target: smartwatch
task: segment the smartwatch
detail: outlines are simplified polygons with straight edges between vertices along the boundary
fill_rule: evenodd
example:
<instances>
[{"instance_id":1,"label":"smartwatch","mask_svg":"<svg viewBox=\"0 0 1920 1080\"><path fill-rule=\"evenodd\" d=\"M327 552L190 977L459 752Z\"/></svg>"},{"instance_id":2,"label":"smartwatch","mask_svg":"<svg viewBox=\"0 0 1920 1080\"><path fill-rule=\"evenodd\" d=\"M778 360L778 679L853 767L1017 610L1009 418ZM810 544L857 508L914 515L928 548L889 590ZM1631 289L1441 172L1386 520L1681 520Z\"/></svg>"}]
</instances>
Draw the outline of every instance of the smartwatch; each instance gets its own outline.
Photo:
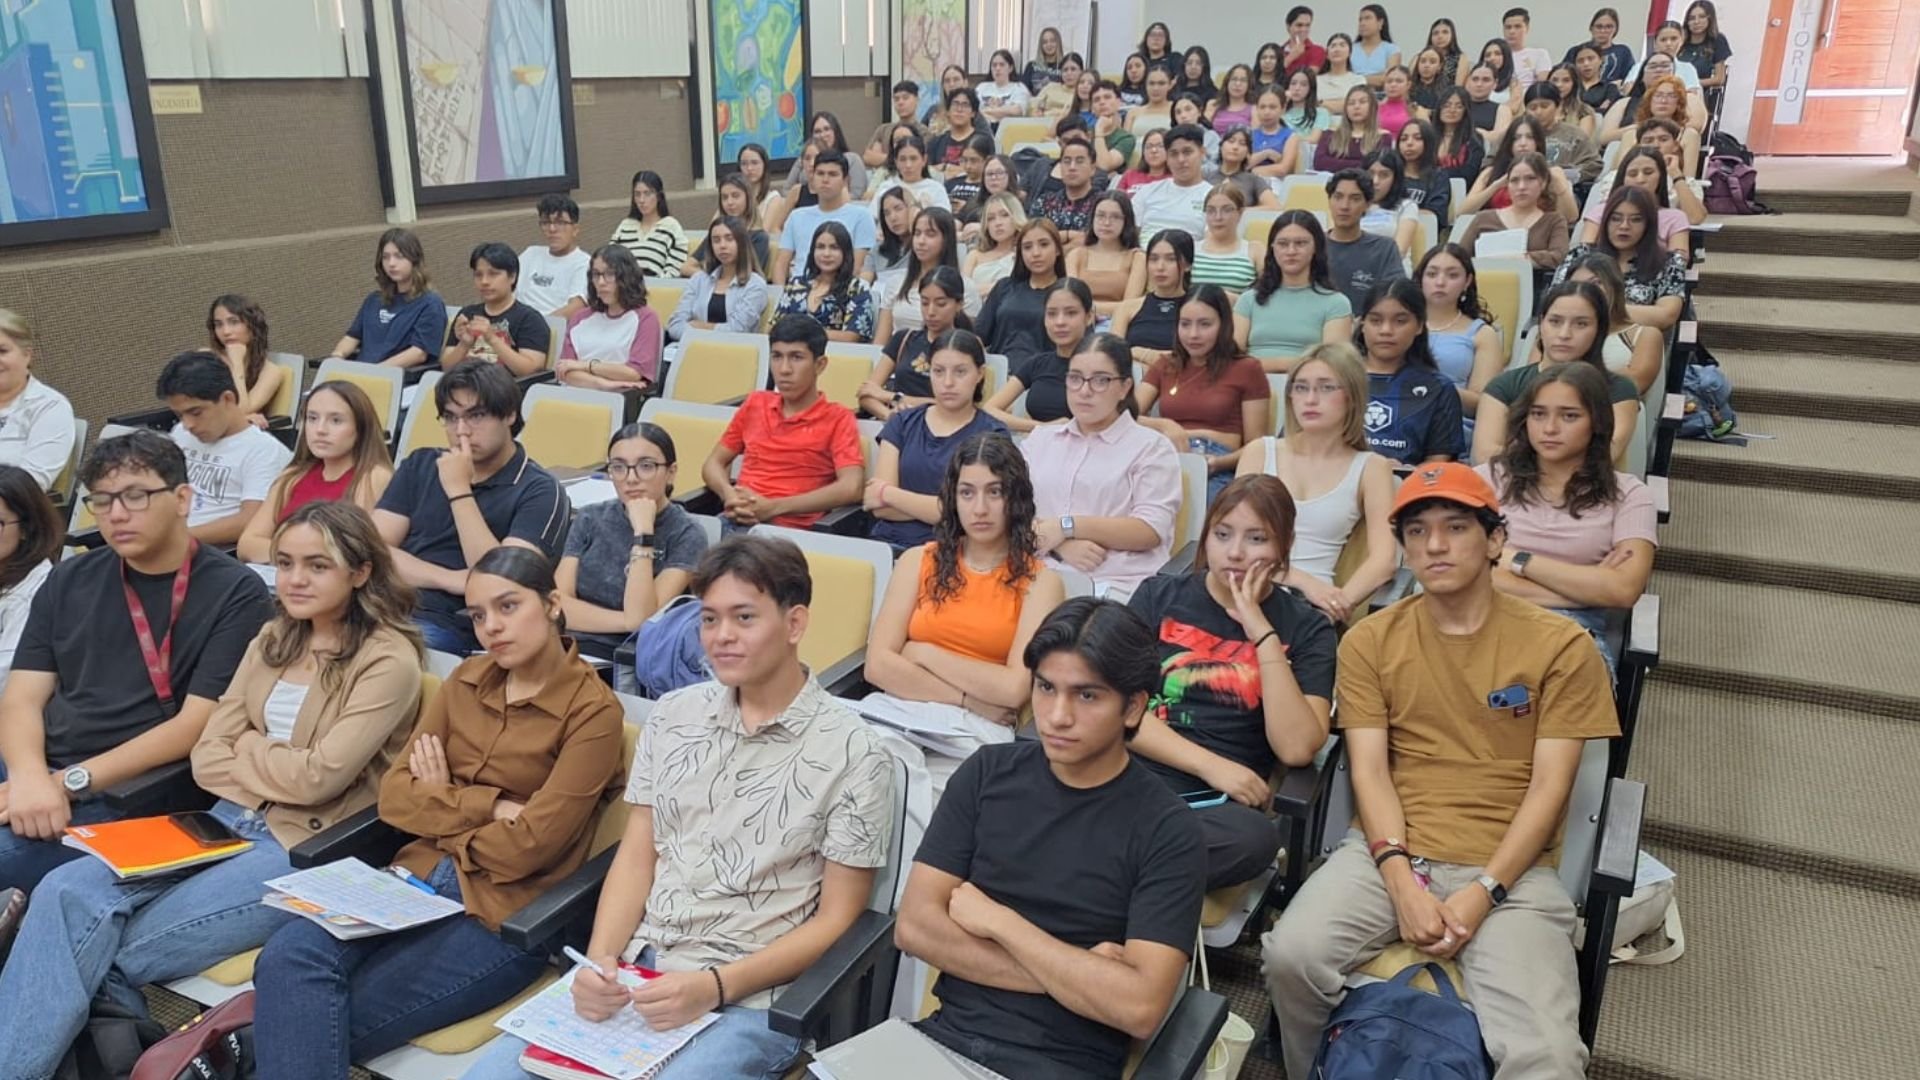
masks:
<instances>
[{"instance_id":1,"label":"smartwatch","mask_svg":"<svg viewBox=\"0 0 1920 1080\"><path fill-rule=\"evenodd\" d=\"M1481 873L1474 880L1485 889L1489 896L1494 907L1499 907L1507 900L1508 890L1496 879L1487 873Z\"/></svg>"},{"instance_id":2,"label":"smartwatch","mask_svg":"<svg viewBox=\"0 0 1920 1080\"><path fill-rule=\"evenodd\" d=\"M632 546L636 548L645 547L652 547L654 540L654 534L650 533L636 533L632 539Z\"/></svg>"},{"instance_id":3,"label":"smartwatch","mask_svg":"<svg viewBox=\"0 0 1920 1080\"><path fill-rule=\"evenodd\" d=\"M75 797L83 795L90 789L92 782L90 772L84 766L76 765L69 768L62 773L62 785L68 794Z\"/></svg>"},{"instance_id":4,"label":"smartwatch","mask_svg":"<svg viewBox=\"0 0 1920 1080\"><path fill-rule=\"evenodd\" d=\"M1526 568L1532 557L1532 552L1518 551L1513 554L1510 560L1510 569L1517 577L1526 578Z\"/></svg>"},{"instance_id":5,"label":"smartwatch","mask_svg":"<svg viewBox=\"0 0 1920 1080\"><path fill-rule=\"evenodd\" d=\"M1063 536L1071 539L1074 535L1075 527L1074 517L1070 515L1062 515L1059 519L1059 523Z\"/></svg>"}]
</instances>

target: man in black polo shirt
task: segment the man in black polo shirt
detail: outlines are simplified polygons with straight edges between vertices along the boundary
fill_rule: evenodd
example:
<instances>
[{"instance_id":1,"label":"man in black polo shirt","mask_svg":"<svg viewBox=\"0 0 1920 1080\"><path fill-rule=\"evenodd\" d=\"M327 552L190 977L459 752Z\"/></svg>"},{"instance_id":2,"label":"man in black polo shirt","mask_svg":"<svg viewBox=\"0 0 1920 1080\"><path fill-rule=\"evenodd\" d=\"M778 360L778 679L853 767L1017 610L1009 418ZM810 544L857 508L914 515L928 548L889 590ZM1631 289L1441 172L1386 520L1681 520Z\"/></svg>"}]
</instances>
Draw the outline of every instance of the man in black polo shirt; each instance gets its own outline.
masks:
<instances>
[{"instance_id":1,"label":"man in black polo shirt","mask_svg":"<svg viewBox=\"0 0 1920 1080\"><path fill-rule=\"evenodd\" d=\"M496 546L515 543L557 558L569 506L563 492L551 474L529 459L515 439L521 427L519 388L507 370L488 361L470 360L454 366L435 386L434 403L452 448L417 450L400 463L373 516L392 552L400 575L420 591L416 616L428 647L462 656L479 648L469 620L461 614L468 567Z\"/></svg>"},{"instance_id":2,"label":"man in black polo shirt","mask_svg":"<svg viewBox=\"0 0 1920 1080\"><path fill-rule=\"evenodd\" d=\"M100 442L86 459L79 477L108 546L56 564L32 602L0 705L0 875L0 889L31 889L44 874L81 853L60 844L61 832L68 824L101 822L114 816L96 796L103 790L188 755L244 653L272 610L267 588L257 575L214 547L194 541L186 525L193 495L183 454L166 436L144 430Z\"/></svg>"}]
</instances>

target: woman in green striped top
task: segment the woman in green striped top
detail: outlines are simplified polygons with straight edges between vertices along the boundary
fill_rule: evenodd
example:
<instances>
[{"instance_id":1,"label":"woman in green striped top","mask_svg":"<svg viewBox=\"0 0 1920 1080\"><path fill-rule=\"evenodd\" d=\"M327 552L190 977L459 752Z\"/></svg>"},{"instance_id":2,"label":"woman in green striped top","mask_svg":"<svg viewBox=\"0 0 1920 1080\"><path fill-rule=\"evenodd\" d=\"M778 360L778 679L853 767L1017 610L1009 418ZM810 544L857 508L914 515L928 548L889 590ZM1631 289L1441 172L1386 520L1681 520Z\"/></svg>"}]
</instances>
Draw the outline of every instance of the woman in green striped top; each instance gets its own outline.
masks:
<instances>
[{"instance_id":1,"label":"woman in green striped top","mask_svg":"<svg viewBox=\"0 0 1920 1080\"><path fill-rule=\"evenodd\" d=\"M688 244L682 227L670 214L662 178L650 169L634 173L629 214L620 221L609 240L632 251L645 277L675 276L687 258Z\"/></svg>"},{"instance_id":2,"label":"woman in green striped top","mask_svg":"<svg viewBox=\"0 0 1920 1080\"><path fill-rule=\"evenodd\" d=\"M1247 246L1241 234L1241 220L1246 201L1243 191L1229 180L1220 184L1208 195L1205 204L1206 235L1196 244L1191 280L1194 286L1206 284L1217 285L1236 295L1252 285L1257 276L1256 268L1247 253Z\"/></svg>"}]
</instances>

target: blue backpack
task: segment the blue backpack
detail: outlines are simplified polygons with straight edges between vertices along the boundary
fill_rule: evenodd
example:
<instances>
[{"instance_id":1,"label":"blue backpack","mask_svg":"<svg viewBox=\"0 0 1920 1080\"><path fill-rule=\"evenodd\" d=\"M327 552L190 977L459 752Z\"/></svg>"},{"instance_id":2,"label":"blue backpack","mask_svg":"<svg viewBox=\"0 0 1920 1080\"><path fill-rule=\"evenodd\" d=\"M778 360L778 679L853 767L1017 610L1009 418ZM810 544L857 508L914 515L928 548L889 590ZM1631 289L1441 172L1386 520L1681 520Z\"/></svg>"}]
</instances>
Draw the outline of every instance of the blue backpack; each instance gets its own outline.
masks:
<instances>
[{"instance_id":1,"label":"blue backpack","mask_svg":"<svg viewBox=\"0 0 1920 1080\"><path fill-rule=\"evenodd\" d=\"M1732 402L1733 386L1718 364L1695 364L1687 365L1683 382L1685 411L1677 432L1681 438L1717 440L1733 432L1738 421Z\"/></svg>"},{"instance_id":2,"label":"blue backpack","mask_svg":"<svg viewBox=\"0 0 1920 1080\"><path fill-rule=\"evenodd\" d=\"M1311 1080L1487 1080L1491 1077L1476 1017L1459 997L1441 966L1428 963L1406 968L1389 981L1365 985L1350 992L1329 1019L1310 1073ZM1438 997L1409 985L1420 970L1429 971L1439 991Z\"/></svg>"},{"instance_id":3,"label":"blue backpack","mask_svg":"<svg viewBox=\"0 0 1920 1080\"><path fill-rule=\"evenodd\" d=\"M681 594L657 611L644 622L635 635L635 675L642 695L655 700L674 690L711 680L712 674L699 637L701 607L698 598L688 594Z\"/></svg>"}]
</instances>

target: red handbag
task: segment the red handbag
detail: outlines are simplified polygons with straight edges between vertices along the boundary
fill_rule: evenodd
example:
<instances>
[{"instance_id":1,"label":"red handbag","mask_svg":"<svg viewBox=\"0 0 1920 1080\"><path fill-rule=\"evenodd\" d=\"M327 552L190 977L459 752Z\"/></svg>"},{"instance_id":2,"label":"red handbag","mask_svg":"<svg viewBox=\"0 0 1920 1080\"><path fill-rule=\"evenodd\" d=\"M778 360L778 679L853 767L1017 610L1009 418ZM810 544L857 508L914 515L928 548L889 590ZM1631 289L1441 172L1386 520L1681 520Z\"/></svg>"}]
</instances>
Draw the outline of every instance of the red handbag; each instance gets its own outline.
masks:
<instances>
[{"instance_id":1,"label":"red handbag","mask_svg":"<svg viewBox=\"0 0 1920 1080\"><path fill-rule=\"evenodd\" d=\"M131 1080L253 1080L255 1073L252 1031L254 1015L255 992L247 990L196 1017L185 1026L144 1051L132 1073Z\"/></svg>"}]
</instances>

